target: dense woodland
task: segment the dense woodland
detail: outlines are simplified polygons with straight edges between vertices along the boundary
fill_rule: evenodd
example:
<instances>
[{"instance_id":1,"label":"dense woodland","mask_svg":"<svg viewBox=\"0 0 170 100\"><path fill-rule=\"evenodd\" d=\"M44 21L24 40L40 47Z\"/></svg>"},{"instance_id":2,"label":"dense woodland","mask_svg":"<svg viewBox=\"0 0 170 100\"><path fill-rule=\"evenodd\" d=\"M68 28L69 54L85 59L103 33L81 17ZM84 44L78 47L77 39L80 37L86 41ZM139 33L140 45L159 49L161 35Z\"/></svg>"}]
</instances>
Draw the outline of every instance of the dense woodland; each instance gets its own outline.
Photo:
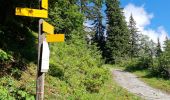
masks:
<instances>
[{"instance_id":1,"label":"dense woodland","mask_svg":"<svg viewBox=\"0 0 170 100\"><path fill-rule=\"evenodd\" d=\"M86 100L99 95L100 90L111 75L108 68L102 67L106 64L117 65L121 67L125 67L128 71L147 69L150 73L151 76L164 78L168 79L170 76L170 39L167 37L163 47L160 46L159 37L157 43L155 43L137 29L135 19L134 21L133 15L130 16L129 23L126 22L119 0L49 0L49 18L45 19L48 22L55 26L55 33L65 33L66 38L64 43L50 43L50 69L45 78L45 98L52 100L57 98L63 100L67 99L71 100L78 99ZM0 100L35 100L35 90L37 58L38 28L38 18L15 16L15 7L24 7L37 8L39 7L38 0L0 0L0 10L1 14L0 19L0 88ZM85 26L83 23L89 20L92 21L92 27ZM106 18L103 16L101 8L106 5ZM104 19L108 22L106 24L102 23Z\"/></svg>"}]
</instances>

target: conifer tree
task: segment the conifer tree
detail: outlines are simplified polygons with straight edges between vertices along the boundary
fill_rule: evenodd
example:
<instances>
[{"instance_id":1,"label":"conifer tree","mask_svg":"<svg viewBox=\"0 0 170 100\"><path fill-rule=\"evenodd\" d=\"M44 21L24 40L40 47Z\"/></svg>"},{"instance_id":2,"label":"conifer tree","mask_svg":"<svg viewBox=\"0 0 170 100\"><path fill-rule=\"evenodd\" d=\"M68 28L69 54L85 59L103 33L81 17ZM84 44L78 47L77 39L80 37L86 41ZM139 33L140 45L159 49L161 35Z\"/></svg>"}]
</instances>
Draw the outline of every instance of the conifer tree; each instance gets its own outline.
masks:
<instances>
[{"instance_id":1,"label":"conifer tree","mask_svg":"<svg viewBox=\"0 0 170 100\"><path fill-rule=\"evenodd\" d=\"M117 63L118 60L120 60L120 58L124 57L128 54L129 50L129 39L130 39L129 35L129 31L127 25L125 21L125 17L123 15L122 8L119 7L120 3L120 1L118 0L106 0L106 8L107 6L106 12L108 21L107 24L108 24L107 31L106 49L105 55L106 57L106 62L115 63Z\"/></svg>"},{"instance_id":2,"label":"conifer tree","mask_svg":"<svg viewBox=\"0 0 170 100\"><path fill-rule=\"evenodd\" d=\"M93 0L95 1L89 0L79 0L79 5L83 5L85 6L80 6L81 9L82 7L82 13L84 13L84 14L88 20L89 20L93 21L92 25L94 26L90 28L92 29L94 33L95 34L91 35L93 42L94 43L96 43L99 48L99 50L104 51L105 41L104 33L105 29L105 27L102 22L103 21L102 10L101 12L102 8L102 4L104 3L104 0ZM89 6L89 4L93 4L93 6Z\"/></svg>"},{"instance_id":3,"label":"conifer tree","mask_svg":"<svg viewBox=\"0 0 170 100\"><path fill-rule=\"evenodd\" d=\"M98 44L97 45L102 52L103 53L105 45L105 39L104 35L105 27L102 22L103 18L101 10L102 8L103 0L96 0L95 2L94 0L95 8L94 6L95 10L94 12L95 12L94 24L93 22L94 26L95 33L94 38L94 42Z\"/></svg>"},{"instance_id":4,"label":"conifer tree","mask_svg":"<svg viewBox=\"0 0 170 100\"><path fill-rule=\"evenodd\" d=\"M131 58L136 57L138 57L139 53L139 38L138 31L136 25L136 23L132 15L132 13L129 20L129 24L128 28L129 26L130 36L130 56Z\"/></svg>"},{"instance_id":5,"label":"conifer tree","mask_svg":"<svg viewBox=\"0 0 170 100\"><path fill-rule=\"evenodd\" d=\"M168 51L170 50L170 41L168 38L167 36L164 42L164 51ZM169 50L168 50L168 49L169 49Z\"/></svg>"},{"instance_id":6,"label":"conifer tree","mask_svg":"<svg viewBox=\"0 0 170 100\"><path fill-rule=\"evenodd\" d=\"M166 77L170 77L170 41L167 36L166 39L164 42L164 50L162 52L161 56L159 58L159 70L160 74Z\"/></svg>"},{"instance_id":7,"label":"conifer tree","mask_svg":"<svg viewBox=\"0 0 170 100\"><path fill-rule=\"evenodd\" d=\"M158 41L156 49L156 57L160 57L161 53L162 53L161 46L159 39L158 37Z\"/></svg>"}]
</instances>

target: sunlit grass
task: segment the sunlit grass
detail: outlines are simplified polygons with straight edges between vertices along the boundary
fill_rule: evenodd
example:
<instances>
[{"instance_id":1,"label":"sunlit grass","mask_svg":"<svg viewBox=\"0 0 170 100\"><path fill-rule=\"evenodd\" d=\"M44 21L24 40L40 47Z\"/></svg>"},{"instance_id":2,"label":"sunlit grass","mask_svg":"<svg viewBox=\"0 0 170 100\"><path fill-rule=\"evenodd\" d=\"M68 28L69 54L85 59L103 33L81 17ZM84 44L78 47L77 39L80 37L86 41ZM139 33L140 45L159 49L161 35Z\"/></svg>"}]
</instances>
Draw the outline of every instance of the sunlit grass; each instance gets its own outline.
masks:
<instances>
[{"instance_id":1,"label":"sunlit grass","mask_svg":"<svg viewBox=\"0 0 170 100\"><path fill-rule=\"evenodd\" d=\"M98 94L92 94L88 96L90 96L89 100L141 100L141 98L130 93L126 90L121 87L115 82L114 77L115 76L110 76L109 79L104 85Z\"/></svg>"},{"instance_id":2,"label":"sunlit grass","mask_svg":"<svg viewBox=\"0 0 170 100\"><path fill-rule=\"evenodd\" d=\"M139 76L139 78L149 85L153 87L164 91L169 93L170 95L170 80L167 80L162 78L152 77L148 77L149 71L147 70L143 70L141 71L136 71L132 73L137 74L135 75Z\"/></svg>"},{"instance_id":3,"label":"sunlit grass","mask_svg":"<svg viewBox=\"0 0 170 100\"><path fill-rule=\"evenodd\" d=\"M150 75L149 70L145 69L146 70L140 70L130 71L133 73L138 76L139 76L139 80L140 79L150 86L154 88L159 89L168 93L169 95L170 93L170 80L165 79L152 76L153 77L149 76L149 73ZM110 65L110 67L108 67L112 70L113 69L120 69L125 70L125 67L120 67L117 65L112 66L114 65Z\"/></svg>"}]
</instances>

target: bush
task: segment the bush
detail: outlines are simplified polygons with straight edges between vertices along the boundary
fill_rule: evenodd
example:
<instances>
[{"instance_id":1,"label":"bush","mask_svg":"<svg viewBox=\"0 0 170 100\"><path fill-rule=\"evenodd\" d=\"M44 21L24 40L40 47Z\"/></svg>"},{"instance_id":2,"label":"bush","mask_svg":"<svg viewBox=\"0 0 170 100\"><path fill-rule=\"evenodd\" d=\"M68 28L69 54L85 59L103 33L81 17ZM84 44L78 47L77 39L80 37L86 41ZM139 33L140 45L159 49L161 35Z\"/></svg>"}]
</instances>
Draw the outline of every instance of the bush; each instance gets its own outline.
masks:
<instances>
[{"instance_id":1,"label":"bush","mask_svg":"<svg viewBox=\"0 0 170 100\"><path fill-rule=\"evenodd\" d=\"M0 100L14 100L14 98L10 96L8 90L2 86L0 86Z\"/></svg>"},{"instance_id":2,"label":"bush","mask_svg":"<svg viewBox=\"0 0 170 100\"><path fill-rule=\"evenodd\" d=\"M122 62L124 63L122 63L118 66L125 67L126 67L126 70L131 71L139 70L144 68L142 63L141 63L140 59L136 58L132 58L134 59L131 59L127 60Z\"/></svg>"},{"instance_id":3,"label":"bush","mask_svg":"<svg viewBox=\"0 0 170 100\"><path fill-rule=\"evenodd\" d=\"M95 46L90 46L86 44L86 41L85 41L78 36L73 36L71 41L67 42L69 43L65 43L51 44L50 46L51 54L50 65L50 69L49 74L55 77L60 79L60 81L64 81L64 83L66 83L64 87L67 87L67 93L64 94L69 94L64 96L65 97L69 99L79 99L87 93L87 92L92 93L98 93L100 89L104 83L108 76L107 74L108 72L107 70L101 67L103 65L103 61L101 59L101 54L97 49ZM59 89L62 90L64 89ZM58 94L61 95L63 94Z\"/></svg>"},{"instance_id":4,"label":"bush","mask_svg":"<svg viewBox=\"0 0 170 100\"><path fill-rule=\"evenodd\" d=\"M160 57L154 58L153 65L154 66L151 66L150 70L152 75L156 76L161 77L167 78L170 77L170 70L169 72L170 64L170 59L166 54L162 54Z\"/></svg>"},{"instance_id":5,"label":"bush","mask_svg":"<svg viewBox=\"0 0 170 100\"><path fill-rule=\"evenodd\" d=\"M16 83L14 79L10 77L4 77L0 79L0 100L35 100L34 95L31 94L26 92L25 90L20 88L16 87Z\"/></svg>"},{"instance_id":6,"label":"bush","mask_svg":"<svg viewBox=\"0 0 170 100\"><path fill-rule=\"evenodd\" d=\"M109 74L106 73L108 73L107 70L104 70L100 68L93 68L95 69L90 69L90 71L88 73L87 78L86 76L84 84L85 86L87 91L89 91L91 93L98 93L103 84L104 84L105 80L107 80Z\"/></svg>"},{"instance_id":7,"label":"bush","mask_svg":"<svg viewBox=\"0 0 170 100\"><path fill-rule=\"evenodd\" d=\"M134 58L124 61L122 62L124 63L119 64L121 65L119 66L126 67L126 70L130 71L141 70L151 68L149 67L153 66L153 59L150 57L145 56L143 57L138 58Z\"/></svg>"},{"instance_id":8,"label":"bush","mask_svg":"<svg viewBox=\"0 0 170 100\"><path fill-rule=\"evenodd\" d=\"M3 62L13 61L13 57L12 56L1 49L0 50L0 60L1 64Z\"/></svg>"}]
</instances>

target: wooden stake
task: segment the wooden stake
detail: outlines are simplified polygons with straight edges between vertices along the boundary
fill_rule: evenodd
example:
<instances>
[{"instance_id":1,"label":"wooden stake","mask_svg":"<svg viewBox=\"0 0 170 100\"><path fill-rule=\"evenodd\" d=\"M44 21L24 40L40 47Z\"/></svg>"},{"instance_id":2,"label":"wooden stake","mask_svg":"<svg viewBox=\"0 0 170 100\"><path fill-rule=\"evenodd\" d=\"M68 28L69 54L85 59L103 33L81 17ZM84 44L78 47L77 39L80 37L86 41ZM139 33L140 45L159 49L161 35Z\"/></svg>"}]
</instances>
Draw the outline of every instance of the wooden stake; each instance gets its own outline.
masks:
<instances>
[{"instance_id":1,"label":"wooden stake","mask_svg":"<svg viewBox=\"0 0 170 100\"><path fill-rule=\"evenodd\" d=\"M41 70L41 62L42 58L41 60L42 56L42 47L43 45L42 44L45 37L45 36L42 32L42 25L43 21L41 18L39 21L39 27L38 42L38 62L37 71L37 75L36 90L36 100L43 100L44 98L44 81L45 73L42 73Z\"/></svg>"}]
</instances>

